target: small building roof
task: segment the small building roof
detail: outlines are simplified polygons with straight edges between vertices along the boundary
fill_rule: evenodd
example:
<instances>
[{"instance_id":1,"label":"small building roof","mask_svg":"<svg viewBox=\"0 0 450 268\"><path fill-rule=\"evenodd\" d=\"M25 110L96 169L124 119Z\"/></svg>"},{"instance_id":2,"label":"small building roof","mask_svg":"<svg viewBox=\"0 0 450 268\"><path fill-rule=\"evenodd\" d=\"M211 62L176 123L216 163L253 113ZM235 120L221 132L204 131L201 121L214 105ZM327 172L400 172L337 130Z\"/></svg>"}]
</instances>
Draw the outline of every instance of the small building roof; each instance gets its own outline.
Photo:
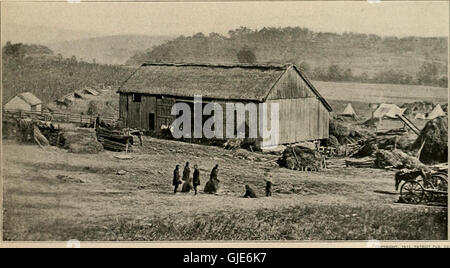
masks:
<instances>
[{"instance_id":1,"label":"small building roof","mask_svg":"<svg viewBox=\"0 0 450 268\"><path fill-rule=\"evenodd\" d=\"M89 87L86 87L82 90L87 93L95 96L99 95L99 92L98 91L94 89Z\"/></svg>"},{"instance_id":2,"label":"small building roof","mask_svg":"<svg viewBox=\"0 0 450 268\"><path fill-rule=\"evenodd\" d=\"M304 73L294 65L224 65L202 64L179 64L157 63L145 63L138 68L121 86L117 92L120 93L134 93L158 95L165 95L179 97L192 97L195 95L200 95L204 98L230 100L265 101L271 90L285 72L290 68L294 68L309 87L316 95L329 111L331 111L331 107L315 88Z\"/></svg>"},{"instance_id":3,"label":"small building roof","mask_svg":"<svg viewBox=\"0 0 450 268\"><path fill-rule=\"evenodd\" d=\"M32 106L40 104L42 104L42 101L35 96L35 95L30 92L24 92L17 95L17 96L23 100L27 103Z\"/></svg>"}]
</instances>

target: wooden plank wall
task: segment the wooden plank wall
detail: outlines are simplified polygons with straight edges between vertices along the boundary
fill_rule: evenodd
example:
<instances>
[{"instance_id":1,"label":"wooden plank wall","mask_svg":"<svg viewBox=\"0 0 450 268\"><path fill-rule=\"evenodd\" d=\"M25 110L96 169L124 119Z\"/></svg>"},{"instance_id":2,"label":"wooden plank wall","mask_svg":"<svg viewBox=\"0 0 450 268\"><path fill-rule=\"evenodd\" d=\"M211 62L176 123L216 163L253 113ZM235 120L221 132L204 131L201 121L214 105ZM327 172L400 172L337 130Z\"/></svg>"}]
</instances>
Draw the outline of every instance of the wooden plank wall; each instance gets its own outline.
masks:
<instances>
[{"instance_id":1,"label":"wooden plank wall","mask_svg":"<svg viewBox=\"0 0 450 268\"><path fill-rule=\"evenodd\" d=\"M267 103L279 103L280 115L280 144L284 144L321 139L325 139L329 137L329 112L322 103L294 69L291 68L282 76L269 94ZM270 116L269 112L266 116Z\"/></svg>"}]
</instances>

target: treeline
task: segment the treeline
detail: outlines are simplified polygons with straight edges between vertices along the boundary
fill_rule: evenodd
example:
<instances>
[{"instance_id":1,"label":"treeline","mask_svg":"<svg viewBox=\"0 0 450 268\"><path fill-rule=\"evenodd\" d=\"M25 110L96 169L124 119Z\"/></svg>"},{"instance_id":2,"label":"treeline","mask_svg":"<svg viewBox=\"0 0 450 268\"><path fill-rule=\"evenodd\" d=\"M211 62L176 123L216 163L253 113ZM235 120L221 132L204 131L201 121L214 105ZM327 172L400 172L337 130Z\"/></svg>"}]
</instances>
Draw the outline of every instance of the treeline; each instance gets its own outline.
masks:
<instances>
[{"instance_id":1,"label":"treeline","mask_svg":"<svg viewBox=\"0 0 450 268\"><path fill-rule=\"evenodd\" d=\"M401 71L394 70L380 71L371 76L366 72L356 75L353 72L351 68L343 68L338 65L331 65L328 67L317 67L313 69L307 62L302 62L299 67L308 75L310 79L321 81L350 82L395 84L418 85L424 85L442 87L448 87L448 79L447 75L440 75L438 71L439 65L433 62L424 62L415 76L413 76Z\"/></svg>"},{"instance_id":2,"label":"treeline","mask_svg":"<svg viewBox=\"0 0 450 268\"><path fill-rule=\"evenodd\" d=\"M283 63L290 62L299 65L306 62L309 66L308 75L314 79L329 81L356 81L378 83L420 84L442 86L446 85L448 43L446 38L390 37L382 37L371 34L343 33L317 33L305 28L296 27L278 28L266 28L255 30L242 27L228 32L227 36L216 33L207 35L200 33L190 36L181 36L145 52L138 52L126 63L130 65L137 65L146 62L183 62L228 63L244 62L253 63Z\"/></svg>"},{"instance_id":3,"label":"treeline","mask_svg":"<svg viewBox=\"0 0 450 268\"><path fill-rule=\"evenodd\" d=\"M78 60L77 57L65 58L60 55L55 55L49 48L40 45L14 44L8 42L2 49L2 60L3 104L19 93L28 91L34 94L44 102L50 102L59 98L64 95L87 86L93 86L101 84L114 86L121 82L131 73L131 69L118 66L94 64Z\"/></svg>"}]
</instances>

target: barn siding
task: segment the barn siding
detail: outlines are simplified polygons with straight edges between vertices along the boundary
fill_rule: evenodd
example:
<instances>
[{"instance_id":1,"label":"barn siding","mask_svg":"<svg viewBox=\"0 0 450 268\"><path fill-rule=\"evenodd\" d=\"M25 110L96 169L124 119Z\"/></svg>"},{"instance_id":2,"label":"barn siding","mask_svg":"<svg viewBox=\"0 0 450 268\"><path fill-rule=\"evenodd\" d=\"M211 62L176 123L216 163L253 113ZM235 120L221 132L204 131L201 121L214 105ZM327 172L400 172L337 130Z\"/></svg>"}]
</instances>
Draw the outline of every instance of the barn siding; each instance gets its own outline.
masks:
<instances>
[{"instance_id":1,"label":"barn siding","mask_svg":"<svg viewBox=\"0 0 450 268\"><path fill-rule=\"evenodd\" d=\"M282 75L269 94L267 98L267 103L279 103L280 115L280 144L285 144L329 138L329 112L323 104L296 71L292 67ZM270 116L269 112L266 116Z\"/></svg>"},{"instance_id":2,"label":"barn siding","mask_svg":"<svg viewBox=\"0 0 450 268\"><path fill-rule=\"evenodd\" d=\"M271 100L267 102L268 104L277 103L279 104L279 112L280 116L279 120L280 134L279 132L280 144L286 144L328 138L329 118L328 112L326 109L317 98L302 98L298 99ZM270 107L266 115L268 124L270 124Z\"/></svg>"},{"instance_id":3,"label":"barn siding","mask_svg":"<svg viewBox=\"0 0 450 268\"><path fill-rule=\"evenodd\" d=\"M123 127L128 127L127 121L128 115L127 103L128 99L127 94L120 94L119 101L119 112L120 120L122 123Z\"/></svg>"}]
</instances>

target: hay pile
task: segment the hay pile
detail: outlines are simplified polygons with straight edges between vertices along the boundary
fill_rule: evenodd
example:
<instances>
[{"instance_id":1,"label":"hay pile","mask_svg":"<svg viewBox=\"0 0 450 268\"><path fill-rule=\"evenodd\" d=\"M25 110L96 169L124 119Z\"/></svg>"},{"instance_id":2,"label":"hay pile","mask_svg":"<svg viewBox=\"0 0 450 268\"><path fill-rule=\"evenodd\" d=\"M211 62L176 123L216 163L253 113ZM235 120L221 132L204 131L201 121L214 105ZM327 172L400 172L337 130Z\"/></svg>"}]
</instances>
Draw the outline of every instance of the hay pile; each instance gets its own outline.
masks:
<instances>
[{"instance_id":1,"label":"hay pile","mask_svg":"<svg viewBox=\"0 0 450 268\"><path fill-rule=\"evenodd\" d=\"M97 139L95 132L91 131L82 131L79 130L75 131L68 131L63 133L62 136L64 147L66 149L72 153L91 154L95 154L100 152L104 150L102 145Z\"/></svg>"},{"instance_id":2,"label":"hay pile","mask_svg":"<svg viewBox=\"0 0 450 268\"><path fill-rule=\"evenodd\" d=\"M434 105L432 102L426 101L417 101L419 102L406 103L400 108L406 108L406 110L404 113L404 115L415 115L419 113L424 113L422 114L429 113L433 110Z\"/></svg>"},{"instance_id":3,"label":"hay pile","mask_svg":"<svg viewBox=\"0 0 450 268\"><path fill-rule=\"evenodd\" d=\"M323 158L319 152L304 147L298 146L296 147L287 147L283 152L281 158L277 161L280 167L284 167L295 170L313 170L318 171L322 169L324 163Z\"/></svg>"},{"instance_id":4,"label":"hay pile","mask_svg":"<svg viewBox=\"0 0 450 268\"><path fill-rule=\"evenodd\" d=\"M343 124L336 120L330 119L329 126L329 134L330 136L334 136L339 142L340 144L344 144L346 142L346 138L348 138L349 137L351 132L349 128L343 125Z\"/></svg>"},{"instance_id":5,"label":"hay pile","mask_svg":"<svg viewBox=\"0 0 450 268\"><path fill-rule=\"evenodd\" d=\"M373 156L379 150L387 150L391 151L394 150L399 149L405 152L409 152L413 151L412 146L414 140L407 136L395 136L391 137L386 136L371 138L359 142L361 146L351 157L360 158L369 156Z\"/></svg>"},{"instance_id":6,"label":"hay pile","mask_svg":"<svg viewBox=\"0 0 450 268\"><path fill-rule=\"evenodd\" d=\"M423 169L428 170L428 168L416 158L409 155L399 150L387 151L389 150L378 150L375 154L375 167L379 168L392 167L398 169Z\"/></svg>"},{"instance_id":7,"label":"hay pile","mask_svg":"<svg viewBox=\"0 0 450 268\"><path fill-rule=\"evenodd\" d=\"M448 117L440 117L427 122L427 123L421 132L419 136L413 145L413 149L419 149L423 146L420 156L420 161L426 164L444 163L448 161Z\"/></svg>"}]
</instances>

